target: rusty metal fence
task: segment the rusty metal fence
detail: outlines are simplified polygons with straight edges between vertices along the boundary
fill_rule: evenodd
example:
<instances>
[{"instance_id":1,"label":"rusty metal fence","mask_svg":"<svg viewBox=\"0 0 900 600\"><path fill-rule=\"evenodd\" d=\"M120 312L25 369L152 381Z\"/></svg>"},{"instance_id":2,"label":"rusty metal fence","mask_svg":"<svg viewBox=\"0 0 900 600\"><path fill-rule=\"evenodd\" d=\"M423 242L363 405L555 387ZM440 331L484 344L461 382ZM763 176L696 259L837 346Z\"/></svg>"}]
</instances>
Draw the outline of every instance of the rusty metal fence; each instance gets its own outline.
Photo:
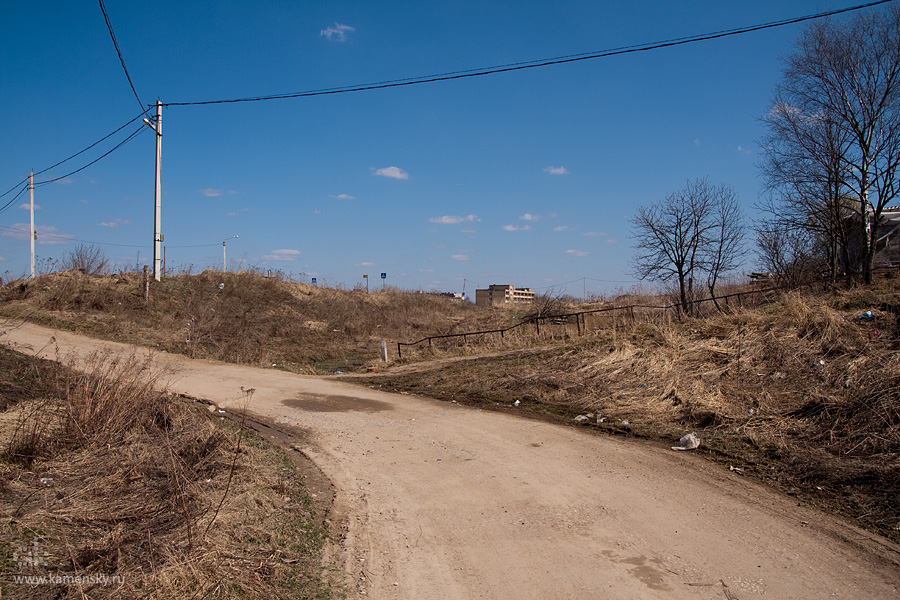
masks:
<instances>
[{"instance_id":1,"label":"rusty metal fence","mask_svg":"<svg viewBox=\"0 0 900 600\"><path fill-rule=\"evenodd\" d=\"M684 313L680 302L666 305L654 305L638 304L606 307L569 313L530 316L507 328L484 330L429 336L413 342L397 342L398 358L402 359L404 346L408 349L426 345L430 349L448 349L453 346L468 345L470 340L485 340L489 335L502 342L512 337L521 338L533 327L535 336L548 335L570 337L573 323L575 332L579 336L590 330L597 330L642 321L651 322L680 317ZM777 287L768 287L689 301L689 315L701 318L713 312L732 310L768 303L784 290Z\"/></svg>"}]
</instances>

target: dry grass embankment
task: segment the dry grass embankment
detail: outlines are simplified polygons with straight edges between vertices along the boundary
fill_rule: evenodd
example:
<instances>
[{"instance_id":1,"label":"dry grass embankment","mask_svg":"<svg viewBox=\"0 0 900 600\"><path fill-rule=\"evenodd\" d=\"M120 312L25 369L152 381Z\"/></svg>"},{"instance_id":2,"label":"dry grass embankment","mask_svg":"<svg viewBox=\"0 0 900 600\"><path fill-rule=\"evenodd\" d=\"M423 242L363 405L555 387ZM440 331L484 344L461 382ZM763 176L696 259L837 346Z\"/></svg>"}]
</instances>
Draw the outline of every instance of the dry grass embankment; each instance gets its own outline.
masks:
<instances>
[{"instance_id":1,"label":"dry grass embankment","mask_svg":"<svg viewBox=\"0 0 900 600\"><path fill-rule=\"evenodd\" d=\"M590 416L581 427L657 439L670 446L687 432L695 431L702 441L700 452L748 475L752 474L819 505L846 515L865 527L900 542L900 356L894 315L876 309L883 302L900 304L900 295L890 281L880 290L852 290L814 297L789 294L770 306L681 322L645 321L601 329L541 351L450 363L440 369L378 377L376 385L388 390L409 391L453 401L571 423L577 414ZM858 321L859 314L873 308L873 321Z\"/></svg>"},{"instance_id":2,"label":"dry grass embankment","mask_svg":"<svg viewBox=\"0 0 900 600\"><path fill-rule=\"evenodd\" d=\"M370 294L294 283L249 272L227 273L208 271L196 275L182 274L151 283L149 303L144 301L142 276L136 273L90 276L74 270L11 283L0 289L0 314L116 341L134 343L188 356L270 367L274 364L294 372L325 373L351 368L378 359L381 339L404 340L505 324L510 318L501 312L480 310L438 295L402 292L390 288Z\"/></svg>"},{"instance_id":3,"label":"dry grass embankment","mask_svg":"<svg viewBox=\"0 0 900 600\"><path fill-rule=\"evenodd\" d=\"M192 402L155 391L144 364L136 359L117 362L96 355L89 361L87 375L71 371L59 364L26 357L0 349L0 517L4 534L0 546L3 558L0 586L3 598L330 598L340 594L340 577L323 571L324 515L311 502L300 475L291 459L239 423L227 422ZM15 582L19 576L54 578L48 581Z\"/></svg>"}]
</instances>

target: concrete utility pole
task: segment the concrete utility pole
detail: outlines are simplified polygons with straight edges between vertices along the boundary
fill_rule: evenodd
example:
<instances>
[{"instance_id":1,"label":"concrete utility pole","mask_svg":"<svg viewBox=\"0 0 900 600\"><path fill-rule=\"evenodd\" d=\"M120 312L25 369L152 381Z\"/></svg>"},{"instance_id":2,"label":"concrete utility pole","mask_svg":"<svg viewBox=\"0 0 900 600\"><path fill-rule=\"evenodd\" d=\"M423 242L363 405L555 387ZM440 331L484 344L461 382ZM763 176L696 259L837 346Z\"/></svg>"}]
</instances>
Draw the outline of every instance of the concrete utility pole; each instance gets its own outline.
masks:
<instances>
[{"instance_id":1,"label":"concrete utility pole","mask_svg":"<svg viewBox=\"0 0 900 600\"><path fill-rule=\"evenodd\" d=\"M226 251L226 243L228 240L238 238L238 235L235 235L225 239L222 243L223 247L223 272L227 272Z\"/></svg>"},{"instance_id":2,"label":"concrete utility pole","mask_svg":"<svg viewBox=\"0 0 900 600\"><path fill-rule=\"evenodd\" d=\"M156 115L153 122L145 118L143 121L146 125L155 131L156 137L155 193L154 241L153 264L154 278L157 282L161 280L161 244L163 237L161 233L161 150L162 128L161 120L162 104L158 98L156 105Z\"/></svg>"},{"instance_id":3,"label":"concrete utility pole","mask_svg":"<svg viewBox=\"0 0 900 600\"><path fill-rule=\"evenodd\" d=\"M34 218L34 176L32 171L29 178L30 204L30 278L34 280L35 274L35 246L36 234Z\"/></svg>"}]
</instances>

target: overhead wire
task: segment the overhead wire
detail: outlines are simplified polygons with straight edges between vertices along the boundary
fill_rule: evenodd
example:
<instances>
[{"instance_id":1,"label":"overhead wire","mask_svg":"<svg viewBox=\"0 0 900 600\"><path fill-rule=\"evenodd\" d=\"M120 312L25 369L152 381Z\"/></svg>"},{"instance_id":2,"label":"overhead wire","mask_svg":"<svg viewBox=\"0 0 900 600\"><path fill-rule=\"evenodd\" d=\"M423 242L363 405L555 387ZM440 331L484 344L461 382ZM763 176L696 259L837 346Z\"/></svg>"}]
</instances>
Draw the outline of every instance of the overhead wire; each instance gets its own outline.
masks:
<instances>
[{"instance_id":1,"label":"overhead wire","mask_svg":"<svg viewBox=\"0 0 900 600\"><path fill-rule=\"evenodd\" d=\"M121 147L128 142L144 131L144 127L142 125L121 142L94 160L79 168L64 175L49 179L37 182L33 185L36 187L59 181L86 169L104 158Z\"/></svg>"},{"instance_id":2,"label":"overhead wire","mask_svg":"<svg viewBox=\"0 0 900 600\"><path fill-rule=\"evenodd\" d=\"M135 98L146 114L148 112L144 108L144 104L140 99L137 93L134 85L127 68L122 54L115 35L103 0L99 0L99 4L108 30L126 77L128 81Z\"/></svg>"},{"instance_id":3,"label":"overhead wire","mask_svg":"<svg viewBox=\"0 0 900 600\"><path fill-rule=\"evenodd\" d=\"M647 51L710 40L784 26L822 18L881 5L896 0L876 0L863 4L755 25L660 41L591 52L507 64L467 70L378 82L297 92L236 98L162 103L163 106L194 106L265 101L317 96L383 89L475 77L609 57L619 55Z\"/></svg>"},{"instance_id":4,"label":"overhead wire","mask_svg":"<svg viewBox=\"0 0 900 600\"><path fill-rule=\"evenodd\" d=\"M13 198L0 208L0 213L2 213L15 203L22 194L29 189L29 185L25 185Z\"/></svg>"}]
</instances>

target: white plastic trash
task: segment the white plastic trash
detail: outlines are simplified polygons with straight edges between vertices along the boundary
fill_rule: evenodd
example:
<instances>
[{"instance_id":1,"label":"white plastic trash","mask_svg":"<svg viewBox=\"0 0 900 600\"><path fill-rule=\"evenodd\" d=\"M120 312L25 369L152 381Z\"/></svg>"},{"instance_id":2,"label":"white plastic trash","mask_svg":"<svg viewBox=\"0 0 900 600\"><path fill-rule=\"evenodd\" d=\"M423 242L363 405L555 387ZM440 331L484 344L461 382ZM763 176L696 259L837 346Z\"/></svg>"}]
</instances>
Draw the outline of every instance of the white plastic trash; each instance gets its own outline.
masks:
<instances>
[{"instance_id":1,"label":"white plastic trash","mask_svg":"<svg viewBox=\"0 0 900 600\"><path fill-rule=\"evenodd\" d=\"M684 436L679 440L679 444L671 448L674 450L682 451L685 450L692 450L698 448L700 445L700 441L698 437L693 432Z\"/></svg>"}]
</instances>

